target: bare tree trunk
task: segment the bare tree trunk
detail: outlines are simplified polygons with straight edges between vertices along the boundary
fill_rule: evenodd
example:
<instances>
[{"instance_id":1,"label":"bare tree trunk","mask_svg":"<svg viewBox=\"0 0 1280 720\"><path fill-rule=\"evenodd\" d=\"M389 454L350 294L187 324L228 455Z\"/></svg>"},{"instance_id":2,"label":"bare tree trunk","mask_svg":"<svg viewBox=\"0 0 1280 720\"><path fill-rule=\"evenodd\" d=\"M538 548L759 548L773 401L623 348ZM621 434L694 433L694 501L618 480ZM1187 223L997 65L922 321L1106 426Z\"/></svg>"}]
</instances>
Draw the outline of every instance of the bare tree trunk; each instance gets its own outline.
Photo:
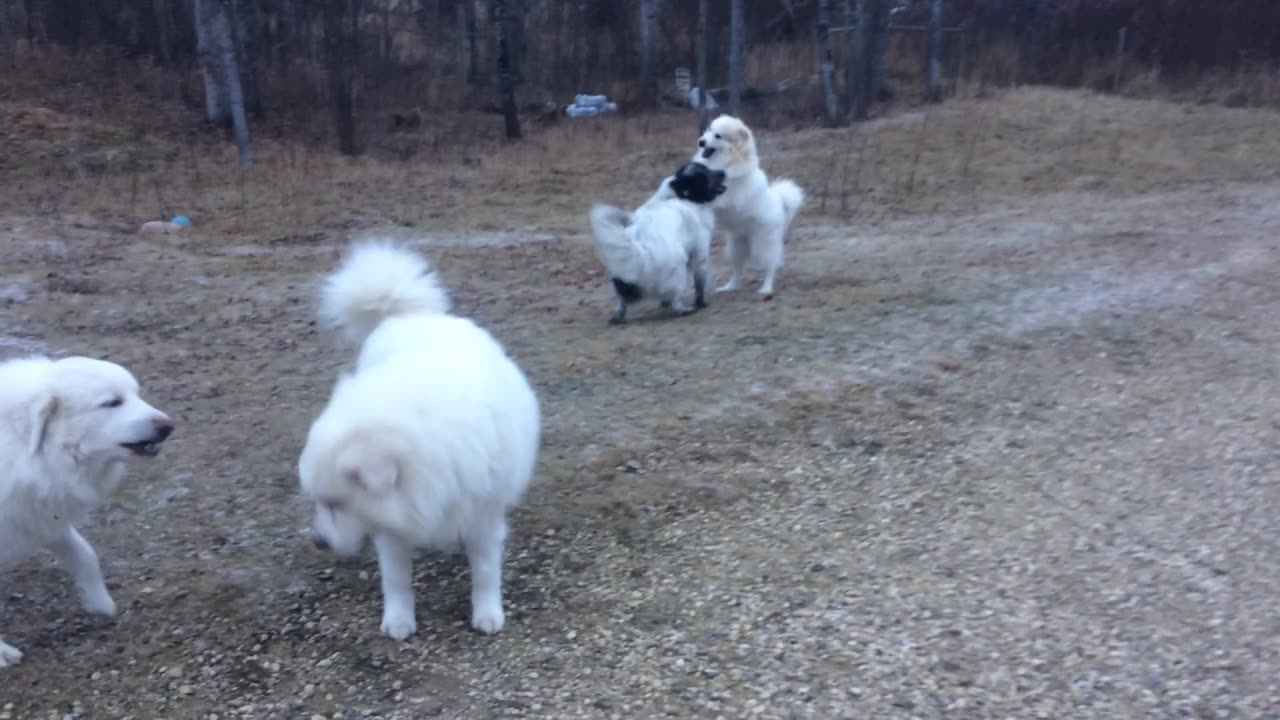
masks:
<instances>
[{"instance_id":1,"label":"bare tree trunk","mask_svg":"<svg viewBox=\"0 0 1280 720\"><path fill-rule=\"evenodd\" d=\"M473 87L479 83L480 77L479 44L475 0L463 0L463 9L467 64L466 82L469 87Z\"/></svg>"},{"instance_id":2,"label":"bare tree trunk","mask_svg":"<svg viewBox=\"0 0 1280 720\"><path fill-rule=\"evenodd\" d=\"M855 69L857 58L855 41L856 37L855 30L857 22L856 8L853 0L841 0L844 30L842 34L843 46L844 85L845 107L848 114L852 118L853 101L855 88Z\"/></svg>"},{"instance_id":3,"label":"bare tree trunk","mask_svg":"<svg viewBox=\"0 0 1280 720\"><path fill-rule=\"evenodd\" d=\"M830 23L829 0L817 0L817 12L815 34L815 40L820 60L820 72L823 89L824 107L825 112L824 119L828 127L833 127L838 123L839 117L837 97L834 82L834 63L830 41Z\"/></svg>"},{"instance_id":4,"label":"bare tree trunk","mask_svg":"<svg viewBox=\"0 0 1280 720\"><path fill-rule=\"evenodd\" d=\"M15 51L16 37L13 26L13 16L8 2L0 0L0 55L11 69L16 63Z\"/></svg>"},{"instance_id":5,"label":"bare tree trunk","mask_svg":"<svg viewBox=\"0 0 1280 720\"><path fill-rule=\"evenodd\" d=\"M218 70L221 62L220 40L230 34L229 26L217 0L194 0L194 16L197 39L197 52L205 94L205 115L208 122L222 125L230 122L230 110L229 91L225 84L225 75Z\"/></svg>"},{"instance_id":6,"label":"bare tree trunk","mask_svg":"<svg viewBox=\"0 0 1280 720\"><path fill-rule=\"evenodd\" d=\"M511 65L510 44L511 24L507 11L507 3L512 0L490 0L490 13L493 23L492 31L496 50L497 69L500 103L504 117L505 131L508 140L516 140L522 137L514 88L514 77Z\"/></svg>"},{"instance_id":7,"label":"bare tree trunk","mask_svg":"<svg viewBox=\"0 0 1280 720\"><path fill-rule=\"evenodd\" d=\"M730 37L729 76L729 97L730 113L736 117L740 116L744 77L745 51L745 24L743 0L731 0Z\"/></svg>"},{"instance_id":8,"label":"bare tree trunk","mask_svg":"<svg viewBox=\"0 0 1280 720\"><path fill-rule=\"evenodd\" d=\"M205 87L206 107L206 118L211 122L223 125L230 124L233 128L242 167L250 167L253 163L252 150L246 116L235 33L236 20L231 0L195 0L194 6L200 64Z\"/></svg>"},{"instance_id":9,"label":"bare tree trunk","mask_svg":"<svg viewBox=\"0 0 1280 720\"><path fill-rule=\"evenodd\" d=\"M709 0L699 0L698 10L697 43L697 85L699 89L699 132L705 131L710 122L710 112L708 102L709 95L708 58L710 41L709 14Z\"/></svg>"},{"instance_id":10,"label":"bare tree trunk","mask_svg":"<svg viewBox=\"0 0 1280 720\"><path fill-rule=\"evenodd\" d=\"M889 0L868 0L869 13L863 16L867 21L867 41L870 82L868 92L870 98L890 97L891 93L887 84L887 52L890 36L889 28L891 7Z\"/></svg>"},{"instance_id":11,"label":"bare tree trunk","mask_svg":"<svg viewBox=\"0 0 1280 720\"><path fill-rule=\"evenodd\" d=\"M658 87L655 65L655 50L659 9L659 0L639 0L640 16L641 58L640 101L642 105L651 107L657 105Z\"/></svg>"},{"instance_id":12,"label":"bare tree trunk","mask_svg":"<svg viewBox=\"0 0 1280 720\"><path fill-rule=\"evenodd\" d=\"M509 63L512 70L513 82L517 86L523 83L525 79L525 63L527 52L527 38L525 28L527 9L525 5L525 0L506 0L506 36L508 44Z\"/></svg>"},{"instance_id":13,"label":"bare tree trunk","mask_svg":"<svg viewBox=\"0 0 1280 720\"><path fill-rule=\"evenodd\" d=\"M355 4L359 0L326 0L323 10L323 23L328 82L340 152L347 155L356 155L359 151L356 137L354 115L354 76L353 67L357 61L353 38L355 28L347 27L353 17L357 17Z\"/></svg>"},{"instance_id":14,"label":"bare tree trunk","mask_svg":"<svg viewBox=\"0 0 1280 720\"><path fill-rule=\"evenodd\" d=\"M233 19L232 32L243 93L244 105L247 112L256 115L261 113L261 96L259 90L257 70L258 49L261 44L259 34L258 2L252 0L236 0L228 7Z\"/></svg>"},{"instance_id":15,"label":"bare tree trunk","mask_svg":"<svg viewBox=\"0 0 1280 720\"><path fill-rule=\"evenodd\" d=\"M1113 94L1118 94L1120 90L1123 74L1125 49L1127 33L1127 26L1121 28L1118 35L1115 62L1115 67L1113 76L1112 89Z\"/></svg>"},{"instance_id":16,"label":"bare tree trunk","mask_svg":"<svg viewBox=\"0 0 1280 720\"><path fill-rule=\"evenodd\" d=\"M155 17L157 38L155 38L156 58L162 67L171 67L173 63L173 48L172 44L173 26L173 21L170 3L166 0L152 0L152 11Z\"/></svg>"},{"instance_id":17,"label":"bare tree trunk","mask_svg":"<svg viewBox=\"0 0 1280 720\"><path fill-rule=\"evenodd\" d=\"M851 100L852 119L856 121L862 121L868 118L871 95L871 67L868 43L868 26L867 0L856 0L853 10L857 16L851 20L854 28L851 53L852 59L847 70L846 82ZM846 14L851 6L846 3Z\"/></svg>"},{"instance_id":18,"label":"bare tree trunk","mask_svg":"<svg viewBox=\"0 0 1280 720\"><path fill-rule=\"evenodd\" d=\"M941 60L943 40L943 15L942 0L930 0L930 13L928 29L925 102L937 103L942 101L942 75Z\"/></svg>"},{"instance_id":19,"label":"bare tree trunk","mask_svg":"<svg viewBox=\"0 0 1280 720\"><path fill-rule=\"evenodd\" d=\"M233 15L227 23L233 34L222 44L222 64L228 96L229 105L240 164L243 169L253 166L253 156L246 114L245 96L242 89L240 65L237 50L240 44L236 41L235 28L237 20ZM228 4L223 4L223 13L233 14L233 7Z\"/></svg>"}]
</instances>

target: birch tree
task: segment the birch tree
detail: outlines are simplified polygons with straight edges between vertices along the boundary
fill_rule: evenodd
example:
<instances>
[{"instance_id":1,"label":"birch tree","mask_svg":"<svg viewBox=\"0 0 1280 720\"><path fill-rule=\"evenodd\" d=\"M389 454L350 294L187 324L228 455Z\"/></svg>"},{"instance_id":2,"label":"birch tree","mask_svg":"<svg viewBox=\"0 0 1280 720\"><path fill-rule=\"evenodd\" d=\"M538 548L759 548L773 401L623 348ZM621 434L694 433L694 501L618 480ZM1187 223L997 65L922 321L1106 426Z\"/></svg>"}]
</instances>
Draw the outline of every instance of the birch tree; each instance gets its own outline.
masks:
<instances>
[{"instance_id":1,"label":"birch tree","mask_svg":"<svg viewBox=\"0 0 1280 720\"><path fill-rule=\"evenodd\" d=\"M699 0L697 27L697 79L699 106L698 110L699 124L699 132L705 131L710 122L708 63L708 57L710 40L709 15L709 0Z\"/></svg>"},{"instance_id":2,"label":"birch tree","mask_svg":"<svg viewBox=\"0 0 1280 720\"><path fill-rule=\"evenodd\" d=\"M744 77L745 51L745 24L743 0L731 0L730 38L729 77L729 105L730 113L736 117L740 117Z\"/></svg>"},{"instance_id":3,"label":"birch tree","mask_svg":"<svg viewBox=\"0 0 1280 720\"><path fill-rule=\"evenodd\" d=\"M490 0L490 16L492 20L492 30L496 52L496 58L500 104L504 118L505 133L508 140L516 140L522 137L514 90L515 80L511 62L510 41L511 31L507 5L514 0Z\"/></svg>"},{"instance_id":4,"label":"birch tree","mask_svg":"<svg viewBox=\"0 0 1280 720\"><path fill-rule=\"evenodd\" d=\"M223 125L230 123L233 128L241 166L247 168L253 164L252 151L246 115L234 29L235 23L234 10L229 0L193 0L199 58L205 87L206 107L206 118L211 122Z\"/></svg>"},{"instance_id":5,"label":"birch tree","mask_svg":"<svg viewBox=\"0 0 1280 720\"><path fill-rule=\"evenodd\" d=\"M928 32L925 92L924 102L938 103L942 101L942 83L941 60L943 38L942 33L942 0L930 0L930 13L928 27Z\"/></svg>"},{"instance_id":6,"label":"birch tree","mask_svg":"<svg viewBox=\"0 0 1280 720\"><path fill-rule=\"evenodd\" d=\"M847 43L846 87L850 102L852 119L856 121L865 120L868 116L870 100L871 73L868 46L867 17L867 0L844 0L845 4L846 24L853 28L852 42Z\"/></svg>"},{"instance_id":7,"label":"birch tree","mask_svg":"<svg viewBox=\"0 0 1280 720\"><path fill-rule=\"evenodd\" d=\"M340 152L347 155L356 155L359 151L357 142L354 115L354 68L358 59L358 49L355 38L359 16L359 0L324 0L322 11L322 21L324 36L324 51L331 106L337 133Z\"/></svg>"},{"instance_id":8,"label":"birch tree","mask_svg":"<svg viewBox=\"0 0 1280 720\"><path fill-rule=\"evenodd\" d=\"M655 62L655 50L660 0L640 0L639 5L640 15L641 95L643 104L655 105L658 97L658 92Z\"/></svg>"},{"instance_id":9,"label":"birch tree","mask_svg":"<svg viewBox=\"0 0 1280 720\"><path fill-rule=\"evenodd\" d=\"M817 12L815 34L815 39L820 62L820 74L823 88L824 108L824 119L828 127L833 127L838 123L839 117L838 104L834 81L834 61L830 41L830 21L829 0L817 0Z\"/></svg>"}]
</instances>

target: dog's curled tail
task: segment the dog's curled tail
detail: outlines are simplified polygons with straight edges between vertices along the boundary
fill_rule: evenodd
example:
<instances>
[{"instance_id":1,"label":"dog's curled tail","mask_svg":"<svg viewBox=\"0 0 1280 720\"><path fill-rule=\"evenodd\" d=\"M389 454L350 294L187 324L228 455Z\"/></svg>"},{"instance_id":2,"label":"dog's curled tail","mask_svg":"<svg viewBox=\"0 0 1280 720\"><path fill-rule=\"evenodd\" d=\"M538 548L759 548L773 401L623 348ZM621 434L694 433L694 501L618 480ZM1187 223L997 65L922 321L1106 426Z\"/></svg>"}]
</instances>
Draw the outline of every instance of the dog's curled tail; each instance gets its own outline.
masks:
<instances>
[{"instance_id":1,"label":"dog's curled tail","mask_svg":"<svg viewBox=\"0 0 1280 720\"><path fill-rule=\"evenodd\" d=\"M596 242L597 255L613 275L622 275L624 280L635 280L625 272L636 251L625 231L632 221L631 214L619 208L607 205L598 204L593 206L589 214L590 223Z\"/></svg>"},{"instance_id":2,"label":"dog's curled tail","mask_svg":"<svg viewBox=\"0 0 1280 720\"><path fill-rule=\"evenodd\" d=\"M782 205L786 216L786 220L788 225L792 222L805 201L805 193L799 185L790 179L779 179L772 182L771 189Z\"/></svg>"},{"instance_id":3,"label":"dog's curled tail","mask_svg":"<svg viewBox=\"0 0 1280 720\"><path fill-rule=\"evenodd\" d=\"M393 316L413 314L447 314L450 309L449 298L426 259L414 251L399 246L388 240L379 239L362 242L354 246L342 263L325 281L322 291L320 314L323 319L338 329L349 339L359 344L384 320Z\"/></svg>"}]
</instances>

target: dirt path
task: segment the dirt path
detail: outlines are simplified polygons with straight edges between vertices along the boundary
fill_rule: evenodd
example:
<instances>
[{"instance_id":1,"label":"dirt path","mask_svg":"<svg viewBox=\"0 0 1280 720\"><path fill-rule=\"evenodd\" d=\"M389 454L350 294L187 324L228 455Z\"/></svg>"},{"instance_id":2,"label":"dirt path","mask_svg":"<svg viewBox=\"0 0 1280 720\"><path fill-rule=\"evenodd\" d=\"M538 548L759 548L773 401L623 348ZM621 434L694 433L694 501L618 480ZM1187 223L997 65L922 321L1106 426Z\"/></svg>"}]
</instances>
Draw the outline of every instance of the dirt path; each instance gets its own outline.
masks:
<instances>
[{"instance_id":1,"label":"dirt path","mask_svg":"<svg viewBox=\"0 0 1280 720\"><path fill-rule=\"evenodd\" d=\"M1051 195L957 217L929 217L866 228L800 227L775 302L717 295L710 310L685 320L606 327L610 303L593 257L573 240L430 245L462 310L494 329L538 384L547 422L538 486L517 518L509 555L509 629L493 639L466 630L467 577L461 560L432 557L419 562L420 635L403 646L379 636L376 568L372 560L337 564L309 547L293 467L301 440L346 355L313 326L312 284L338 258L338 244L224 245L213 238L139 243L92 227L51 228L12 217L0 228L0 353L41 350L103 354L136 370L150 399L177 418L180 430L159 460L140 468L115 503L84 530L100 551L122 615L113 623L84 618L63 575L39 561L4 579L3 633L28 659L0 677L0 717L533 717L650 718L1273 717L1280 706L1280 504L1275 355L1280 338L1280 185L1249 185L1111 201L1098 195Z\"/></svg>"}]
</instances>

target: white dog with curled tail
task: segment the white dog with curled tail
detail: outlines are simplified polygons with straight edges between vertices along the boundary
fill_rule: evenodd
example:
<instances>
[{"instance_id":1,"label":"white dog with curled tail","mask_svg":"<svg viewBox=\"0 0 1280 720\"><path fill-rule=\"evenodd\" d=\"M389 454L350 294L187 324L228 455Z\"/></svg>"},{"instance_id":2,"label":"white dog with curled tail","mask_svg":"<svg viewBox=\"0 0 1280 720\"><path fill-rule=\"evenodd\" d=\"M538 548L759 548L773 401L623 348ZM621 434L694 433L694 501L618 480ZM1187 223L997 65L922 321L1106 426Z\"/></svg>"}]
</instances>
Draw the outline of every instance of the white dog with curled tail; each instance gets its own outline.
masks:
<instances>
[{"instance_id":1,"label":"white dog with curled tail","mask_svg":"<svg viewBox=\"0 0 1280 720\"><path fill-rule=\"evenodd\" d=\"M381 571L384 605L381 629L388 636L402 641L417 631L412 585L412 562L415 549L464 550L471 570L471 625L480 632L495 633L504 626L502 579L508 512L520 502L533 476L540 436L539 404L528 381L497 340L470 320L450 314L448 296L423 256L387 242L369 242L356 246L323 286L321 315L351 341L361 346L355 369L339 379L327 405L311 427L299 461L301 488L315 502L314 539L317 548L354 556L372 539Z\"/></svg>"},{"instance_id":2,"label":"white dog with curled tail","mask_svg":"<svg viewBox=\"0 0 1280 720\"><path fill-rule=\"evenodd\" d=\"M753 264L765 274L757 292L766 300L772 298L776 274L783 264L785 242L789 228L805 201L805 193L794 181L787 179L770 181L761 167L754 137L749 127L737 118L723 114L712 122L700 138L694 160L726 174L726 192L713 203L718 228L730 236L726 247L732 266L732 276L717 292L734 291L741 287L746 269Z\"/></svg>"},{"instance_id":3,"label":"white dog with curled tail","mask_svg":"<svg viewBox=\"0 0 1280 720\"><path fill-rule=\"evenodd\" d=\"M700 163L688 163L664 180L654 195L632 214L610 205L594 205L589 215L598 255L609 271L618 302L617 310L610 319L611 324L624 324L629 305L646 298L656 298L662 307L679 316L690 314L706 306L706 292L709 281L709 256L715 216L710 203L724 191L724 173L710 170ZM691 307L683 299L692 272L696 300Z\"/></svg>"}]
</instances>

